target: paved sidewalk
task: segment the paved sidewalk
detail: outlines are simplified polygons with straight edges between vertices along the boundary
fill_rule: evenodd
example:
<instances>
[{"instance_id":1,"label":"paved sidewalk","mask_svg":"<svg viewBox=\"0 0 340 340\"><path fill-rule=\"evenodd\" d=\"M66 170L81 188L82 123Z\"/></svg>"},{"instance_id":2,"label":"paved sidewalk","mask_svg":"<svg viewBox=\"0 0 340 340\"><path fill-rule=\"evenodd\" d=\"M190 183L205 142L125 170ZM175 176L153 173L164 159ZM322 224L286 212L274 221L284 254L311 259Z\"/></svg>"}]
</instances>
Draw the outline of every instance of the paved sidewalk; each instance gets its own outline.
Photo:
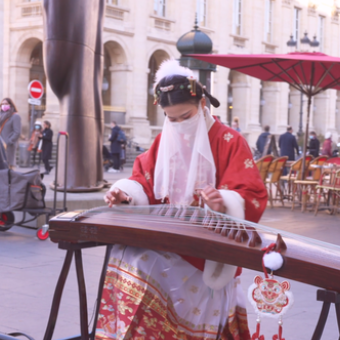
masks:
<instances>
[{"instance_id":1,"label":"paved sidewalk","mask_svg":"<svg viewBox=\"0 0 340 340\"><path fill-rule=\"evenodd\" d=\"M40 242L35 236L35 231L14 227L8 231L0 234L0 332L7 332L18 330L28 333L37 340L41 340L46 326L54 290L63 261L65 253L49 240ZM261 224L322 240L327 242L338 243L340 239L340 217L321 212L317 217L310 213L302 213L297 210L293 212L287 207L276 207L267 209L262 219ZM321 309L321 303L316 301L316 287L311 286L291 281L295 302L294 306L284 318L283 335L286 340L310 340ZM54 338L59 339L79 333L79 320L77 286L74 266L73 264L66 284ZM104 247L91 248L83 251L84 266L88 296L88 309L90 319L93 312L96 297L98 281L104 254ZM68 204L80 208L89 208L90 203L102 205L103 192L84 194L68 194ZM337 339L339 335L333 306L332 306L323 339L328 340ZM261 328L266 339L272 339L272 335L277 331L277 321L267 318L262 321ZM245 270L242 276L242 282L245 292L251 283L257 272ZM123 173L105 174L104 178L113 182L119 178L128 177L132 169L126 169ZM255 331L256 316L248 302L248 315L251 332ZM52 173L43 180L47 184L51 183L53 179ZM47 201L53 196L53 192L48 190Z\"/></svg>"}]
</instances>

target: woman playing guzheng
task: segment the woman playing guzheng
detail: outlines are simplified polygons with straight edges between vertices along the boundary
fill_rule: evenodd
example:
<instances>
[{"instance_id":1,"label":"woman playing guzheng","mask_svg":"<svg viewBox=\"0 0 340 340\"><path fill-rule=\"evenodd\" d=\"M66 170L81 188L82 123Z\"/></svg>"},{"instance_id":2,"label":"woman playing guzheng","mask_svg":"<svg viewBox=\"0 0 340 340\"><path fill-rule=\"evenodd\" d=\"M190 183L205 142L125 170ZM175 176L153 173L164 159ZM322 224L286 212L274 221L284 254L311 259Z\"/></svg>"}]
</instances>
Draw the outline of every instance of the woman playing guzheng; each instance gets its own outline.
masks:
<instances>
[{"instance_id":1,"label":"woman playing guzheng","mask_svg":"<svg viewBox=\"0 0 340 340\"><path fill-rule=\"evenodd\" d=\"M213 210L255 222L259 221L267 202L267 194L246 141L237 131L225 126L211 116L206 104L206 96L216 108L219 104L195 78L191 70L181 67L175 59L163 63L157 73L155 87L155 103L161 106L166 116L162 133L155 140L150 149L137 158L130 178L117 181L105 196L106 203L110 206L126 201L133 205L148 205L166 203L178 205L197 205L200 200ZM209 339L250 340L244 299L239 277L240 271L236 267L167 252L115 245L108 265L97 326L96 339L172 340L177 339L198 340Z\"/></svg>"}]
</instances>

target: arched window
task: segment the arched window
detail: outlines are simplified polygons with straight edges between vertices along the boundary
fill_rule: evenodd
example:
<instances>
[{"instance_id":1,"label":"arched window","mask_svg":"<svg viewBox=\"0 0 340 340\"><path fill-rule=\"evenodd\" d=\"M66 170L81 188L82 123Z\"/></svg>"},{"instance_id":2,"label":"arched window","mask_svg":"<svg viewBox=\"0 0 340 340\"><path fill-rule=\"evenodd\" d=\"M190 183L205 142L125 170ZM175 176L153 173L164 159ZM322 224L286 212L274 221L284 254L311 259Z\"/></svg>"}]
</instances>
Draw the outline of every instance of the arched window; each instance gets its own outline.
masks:
<instances>
[{"instance_id":1,"label":"arched window","mask_svg":"<svg viewBox=\"0 0 340 340\"><path fill-rule=\"evenodd\" d=\"M154 0L154 14L160 16L165 17L166 15L166 0Z\"/></svg>"},{"instance_id":2,"label":"arched window","mask_svg":"<svg viewBox=\"0 0 340 340\"><path fill-rule=\"evenodd\" d=\"M196 0L197 15L198 25L202 27L207 26L207 0Z\"/></svg>"}]
</instances>

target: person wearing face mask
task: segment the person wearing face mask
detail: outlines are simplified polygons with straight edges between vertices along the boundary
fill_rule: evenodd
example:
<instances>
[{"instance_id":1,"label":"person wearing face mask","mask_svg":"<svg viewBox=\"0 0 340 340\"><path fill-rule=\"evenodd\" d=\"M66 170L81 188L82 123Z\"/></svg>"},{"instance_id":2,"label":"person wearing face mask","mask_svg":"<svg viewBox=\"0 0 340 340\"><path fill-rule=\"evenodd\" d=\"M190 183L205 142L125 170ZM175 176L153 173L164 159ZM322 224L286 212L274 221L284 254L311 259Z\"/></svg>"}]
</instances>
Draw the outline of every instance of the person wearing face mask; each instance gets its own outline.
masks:
<instances>
[{"instance_id":1,"label":"person wearing face mask","mask_svg":"<svg viewBox=\"0 0 340 340\"><path fill-rule=\"evenodd\" d=\"M201 203L213 210L252 221L258 222L267 204L267 193L258 171L247 143L238 132L222 124L211 115L206 105L206 97L214 107L219 107L219 102L196 79L191 70L180 66L177 61L171 60L163 63L157 73L154 89L155 93L155 103L161 106L166 116L162 132L156 139L149 150L136 158L131 178L117 181L105 195L104 200L110 206L125 203L132 205L151 205L163 202L180 206L197 206ZM102 296L96 333L98 339L114 339L118 331L135 339L142 328L144 339L157 339L191 338L194 333L197 340L217 338L219 333L221 337L230 339L249 340L250 336L247 323L243 292L240 285L240 268L172 253L115 245L112 250ZM143 298L133 299L129 294L130 289L136 289ZM132 308L120 308L122 302ZM145 321L149 319L154 320L152 325ZM116 263L125 264L116 267Z\"/></svg>"},{"instance_id":2,"label":"person wearing face mask","mask_svg":"<svg viewBox=\"0 0 340 340\"><path fill-rule=\"evenodd\" d=\"M28 149L29 151L33 152L33 166L35 166L36 156L37 152L41 153L41 146L42 142L41 138L42 134L42 124L40 121L36 121L34 125L34 129L31 136Z\"/></svg>"},{"instance_id":3,"label":"person wearing face mask","mask_svg":"<svg viewBox=\"0 0 340 340\"><path fill-rule=\"evenodd\" d=\"M309 148L309 153L314 156L314 158L318 157L319 156L320 148L320 142L317 137L316 133L313 131L310 132L309 140L309 144L307 148L308 150Z\"/></svg>"},{"instance_id":4,"label":"person wearing face mask","mask_svg":"<svg viewBox=\"0 0 340 340\"><path fill-rule=\"evenodd\" d=\"M16 166L16 151L18 142L21 132L21 118L17 111L16 107L13 101L9 98L5 98L1 101L0 122L0 136L2 140L6 147L6 153L8 165L11 170Z\"/></svg>"}]
</instances>

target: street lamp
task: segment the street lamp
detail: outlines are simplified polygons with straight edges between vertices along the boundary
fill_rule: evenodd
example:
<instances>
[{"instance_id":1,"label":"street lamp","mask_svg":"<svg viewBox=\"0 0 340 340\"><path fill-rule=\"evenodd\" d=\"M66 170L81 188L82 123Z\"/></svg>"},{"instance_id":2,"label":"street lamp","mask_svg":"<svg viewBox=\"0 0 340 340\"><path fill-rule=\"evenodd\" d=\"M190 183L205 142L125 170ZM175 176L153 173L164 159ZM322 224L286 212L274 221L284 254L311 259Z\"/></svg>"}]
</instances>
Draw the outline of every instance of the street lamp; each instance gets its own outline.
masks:
<instances>
[{"instance_id":1,"label":"street lamp","mask_svg":"<svg viewBox=\"0 0 340 340\"><path fill-rule=\"evenodd\" d=\"M301 47L301 52L308 52L310 47L315 48L319 47L319 41L318 43L317 39L315 34L312 42L308 37L308 33L306 32L305 31L304 36L304 37L300 39ZM300 102L299 123L299 128L297 134L300 138L303 134L303 125L302 121L303 115L303 94L301 91ZM291 34L290 39L287 43L287 45L290 49L291 52L296 51L297 41L294 40L293 35L292 36Z\"/></svg>"}]
</instances>

